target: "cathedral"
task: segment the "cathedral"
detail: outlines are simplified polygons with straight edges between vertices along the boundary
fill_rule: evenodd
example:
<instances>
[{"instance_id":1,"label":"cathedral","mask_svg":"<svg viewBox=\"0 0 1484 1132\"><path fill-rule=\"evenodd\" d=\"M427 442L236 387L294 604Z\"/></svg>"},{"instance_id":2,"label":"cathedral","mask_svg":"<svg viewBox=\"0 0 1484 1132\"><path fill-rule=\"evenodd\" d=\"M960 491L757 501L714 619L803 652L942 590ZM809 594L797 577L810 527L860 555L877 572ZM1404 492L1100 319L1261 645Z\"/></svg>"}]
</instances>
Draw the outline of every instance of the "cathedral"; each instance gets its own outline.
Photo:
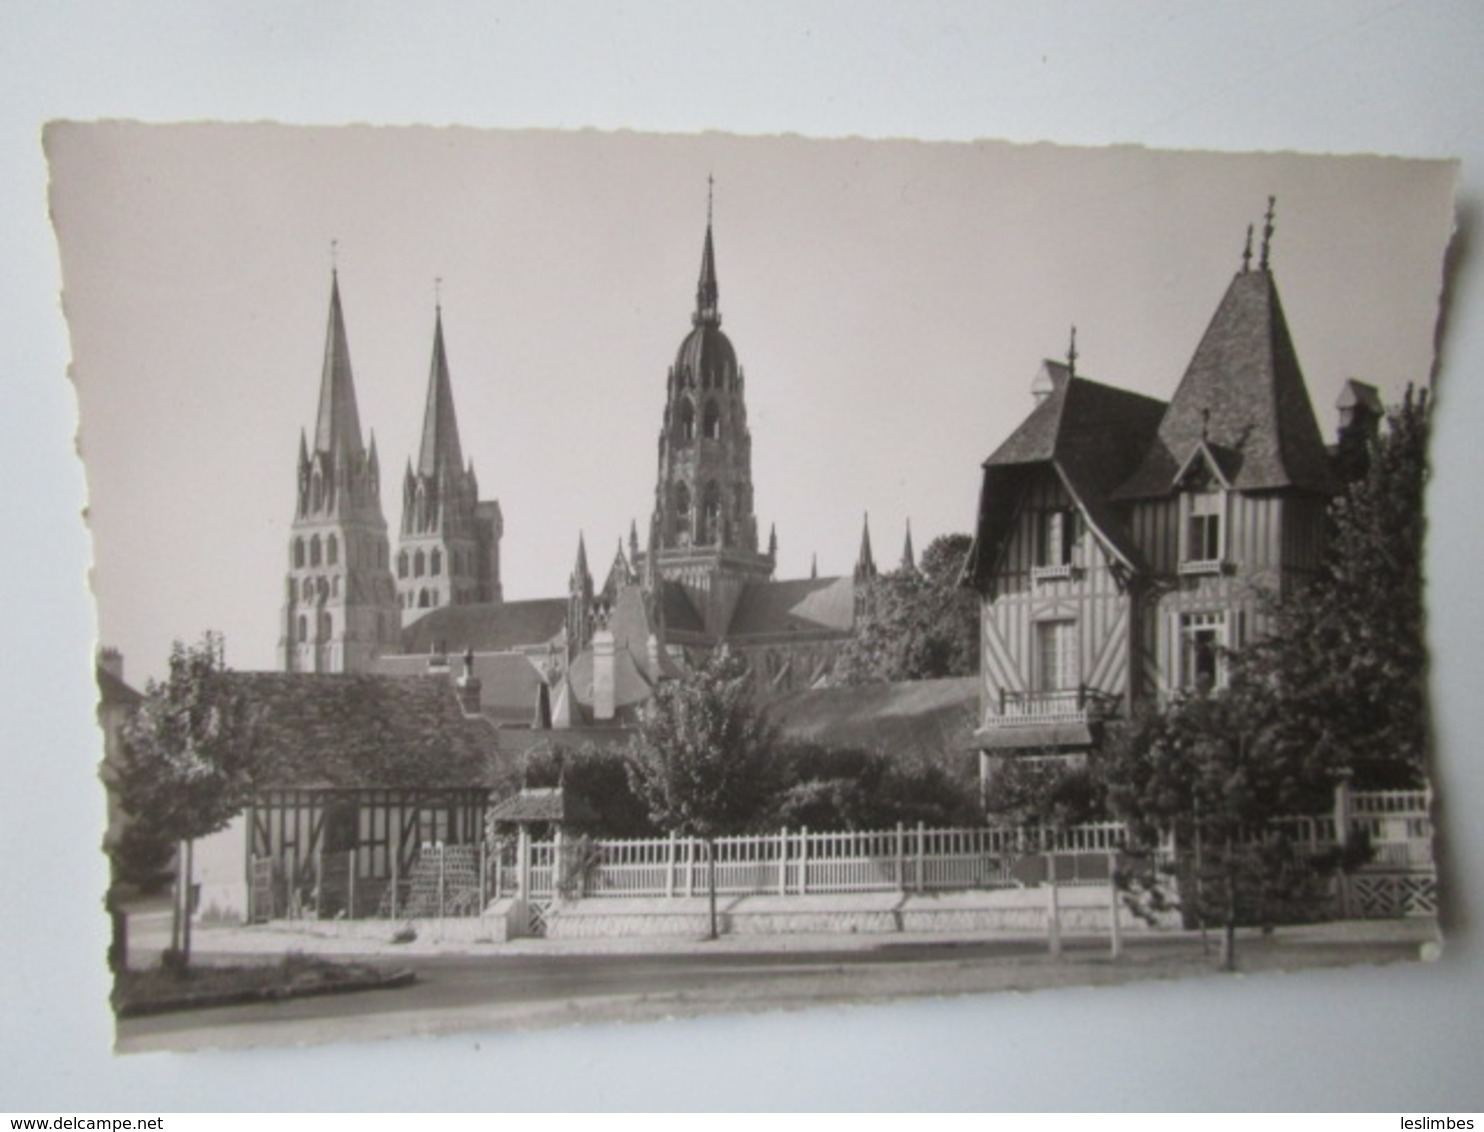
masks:
<instances>
[{"instance_id":1,"label":"cathedral","mask_svg":"<svg viewBox=\"0 0 1484 1132\"><path fill-rule=\"evenodd\" d=\"M279 648L280 667L288 672L412 674L463 654L483 712L499 723L528 724L547 713L554 727L600 726L629 719L657 683L723 644L744 658L762 692L784 692L824 684L864 610L867 586L876 573L868 528L849 576L776 579L777 533L762 546L755 509L744 369L723 327L710 207L691 323L668 369L653 509L643 540L634 522L599 582L580 534L566 593L544 599L505 601L499 574L503 523L499 502L479 499L479 484L461 444L440 308L436 313L419 451L404 471L401 519L394 551L382 506L377 442L362 438L338 275L332 272L329 317L313 443L302 433Z\"/></svg>"}]
</instances>

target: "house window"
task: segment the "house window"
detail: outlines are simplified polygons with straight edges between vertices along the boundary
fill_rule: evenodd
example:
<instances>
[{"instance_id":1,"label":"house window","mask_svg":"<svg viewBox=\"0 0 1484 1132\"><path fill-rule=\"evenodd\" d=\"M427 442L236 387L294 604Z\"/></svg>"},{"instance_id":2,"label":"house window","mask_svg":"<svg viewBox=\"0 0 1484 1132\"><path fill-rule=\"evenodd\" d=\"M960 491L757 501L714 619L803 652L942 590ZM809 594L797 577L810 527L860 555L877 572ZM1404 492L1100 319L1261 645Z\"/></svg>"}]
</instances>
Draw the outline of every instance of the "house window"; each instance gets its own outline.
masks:
<instances>
[{"instance_id":1,"label":"house window","mask_svg":"<svg viewBox=\"0 0 1484 1132\"><path fill-rule=\"evenodd\" d=\"M1059 508L1041 512L1037 515L1035 560L1031 575L1036 579L1055 579L1072 577L1073 548L1076 538L1075 512L1071 509Z\"/></svg>"},{"instance_id":2,"label":"house window","mask_svg":"<svg viewBox=\"0 0 1484 1132\"><path fill-rule=\"evenodd\" d=\"M1038 690L1045 692L1071 690L1077 688L1078 680L1076 621L1060 620L1037 623L1036 631Z\"/></svg>"},{"instance_id":3,"label":"house window","mask_svg":"<svg viewBox=\"0 0 1484 1132\"><path fill-rule=\"evenodd\" d=\"M1188 493L1184 498L1186 508L1185 543L1181 566L1182 573L1219 572L1225 553L1225 535L1224 526L1225 494L1219 490Z\"/></svg>"},{"instance_id":4,"label":"house window","mask_svg":"<svg viewBox=\"0 0 1484 1132\"><path fill-rule=\"evenodd\" d=\"M1208 690L1224 687L1226 679L1225 651L1228 645L1228 625L1227 614L1223 612L1181 614L1179 641L1179 687L1185 691Z\"/></svg>"}]
</instances>

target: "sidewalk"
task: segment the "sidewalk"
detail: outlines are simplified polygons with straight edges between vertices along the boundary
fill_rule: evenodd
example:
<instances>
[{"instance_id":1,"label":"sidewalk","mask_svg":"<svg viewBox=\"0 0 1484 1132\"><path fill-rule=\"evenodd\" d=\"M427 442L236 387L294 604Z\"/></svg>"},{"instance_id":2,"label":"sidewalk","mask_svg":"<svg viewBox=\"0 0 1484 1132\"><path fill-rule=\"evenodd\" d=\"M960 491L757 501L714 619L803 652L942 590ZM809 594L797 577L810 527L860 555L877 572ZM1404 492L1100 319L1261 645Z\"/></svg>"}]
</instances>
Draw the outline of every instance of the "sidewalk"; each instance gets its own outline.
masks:
<instances>
[{"instance_id":1,"label":"sidewalk","mask_svg":"<svg viewBox=\"0 0 1484 1132\"><path fill-rule=\"evenodd\" d=\"M563 939L525 938L496 943L439 937L438 920L423 921L418 938L402 945L391 940L400 925L385 921L361 921L354 936L346 936L343 924L306 922L246 926L197 924L193 930L193 953L203 962L263 961L293 952L329 957L395 959L442 956L484 956L496 961L505 956L573 956L693 954L715 955L843 951L866 952L910 945L954 946L995 942L1047 943L1044 930L991 930L934 932L850 933L816 932L724 935L715 941L695 936L627 936ZM1416 943L1420 948L1439 939L1436 924L1428 918L1393 920L1347 921L1278 928L1277 936L1293 943ZM169 943L169 913L148 912L130 917L130 965L149 966ZM1199 940L1201 933L1177 928L1123 933L1123 946L1135 948L1163 942ZM1062 931L1063 943L1082 952L1108 947L1108 932ZM1257 936L1259 931L1243 929L1242 936Z\"/></svg>"}]
</instances>

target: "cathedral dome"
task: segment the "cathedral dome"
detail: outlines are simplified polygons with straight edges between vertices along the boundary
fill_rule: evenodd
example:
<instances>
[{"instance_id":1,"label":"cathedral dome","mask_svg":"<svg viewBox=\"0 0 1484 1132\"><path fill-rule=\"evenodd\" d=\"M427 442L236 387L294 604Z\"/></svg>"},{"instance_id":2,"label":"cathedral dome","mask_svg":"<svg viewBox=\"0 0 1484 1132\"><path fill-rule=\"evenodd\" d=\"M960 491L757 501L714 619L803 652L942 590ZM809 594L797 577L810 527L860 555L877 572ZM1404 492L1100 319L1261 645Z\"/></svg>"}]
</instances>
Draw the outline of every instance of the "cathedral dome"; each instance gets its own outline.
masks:
<instances>
[{"instance_id":1,"label":"cathedral dome","mask_svg":"<svg viewBox=\"0 0 1484 1132\"><path fill-rule=\"evenodd\" d=\"M715 322L703 320L698 322L682 342L677 352L674 365L675 375L684 384L688 381L698 388L716 387L727 388L734 386L737 372L736 353L730 341Z\"/></svg>"}]
</instances>

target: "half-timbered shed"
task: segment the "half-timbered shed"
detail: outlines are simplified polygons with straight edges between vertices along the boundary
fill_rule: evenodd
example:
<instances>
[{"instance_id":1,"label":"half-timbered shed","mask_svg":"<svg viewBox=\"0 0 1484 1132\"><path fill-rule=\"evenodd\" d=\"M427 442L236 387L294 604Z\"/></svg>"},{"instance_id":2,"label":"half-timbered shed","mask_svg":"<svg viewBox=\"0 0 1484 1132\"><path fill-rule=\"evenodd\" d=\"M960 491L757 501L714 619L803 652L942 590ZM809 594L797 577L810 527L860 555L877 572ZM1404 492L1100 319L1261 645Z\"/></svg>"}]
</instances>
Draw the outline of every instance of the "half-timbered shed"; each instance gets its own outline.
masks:
<instances>
[{"instance_id":1,"label":"half-timbered shed","mask_svg":"<svg viewBox=\"0 0 1484 1132\"><path fill-rule=\"evenodd\" d=\"M1352 381L1341 398L1341 445L1327 450L1317 424L1268 260L1268 227L1258 267L1248 249L1169 403L1087 380L1075 373L1075 344L1066 363L1046 361L1031 386L1036 404L1025 420L985 462L975 540L966 576L982 597L981 725L975 737L986 770L996 756L1081 757L1098 746L1104 721L1128 713L1136 702L1224 682L1226 653L1263 633L1268 599L1290 593L1319 567L1325 547L1328 505L1339 486L1334 462L1346 449L1346 431L1376 429L1375 390Z\"/></svg>"},{"instance_id":2,"label":"half-timbered shed","mask_svg":"<svg viewBox=\"0 0 1484 1132\"><path fill-rule=\"evenodd\" d=\"M478 710L478 679L450 680L446 674L422 676L242 672L228 674L256 708L257 795L242 818L204 847L203 906L239 916L246 908L248 885L271 886L279 904L286 886L314 887L332 857L340 870L352 869L363 902L397 875L405 877L422 846L477 844L481 839L492 786L502 779L495 725Z\"/></svg>"}]
</instances>

